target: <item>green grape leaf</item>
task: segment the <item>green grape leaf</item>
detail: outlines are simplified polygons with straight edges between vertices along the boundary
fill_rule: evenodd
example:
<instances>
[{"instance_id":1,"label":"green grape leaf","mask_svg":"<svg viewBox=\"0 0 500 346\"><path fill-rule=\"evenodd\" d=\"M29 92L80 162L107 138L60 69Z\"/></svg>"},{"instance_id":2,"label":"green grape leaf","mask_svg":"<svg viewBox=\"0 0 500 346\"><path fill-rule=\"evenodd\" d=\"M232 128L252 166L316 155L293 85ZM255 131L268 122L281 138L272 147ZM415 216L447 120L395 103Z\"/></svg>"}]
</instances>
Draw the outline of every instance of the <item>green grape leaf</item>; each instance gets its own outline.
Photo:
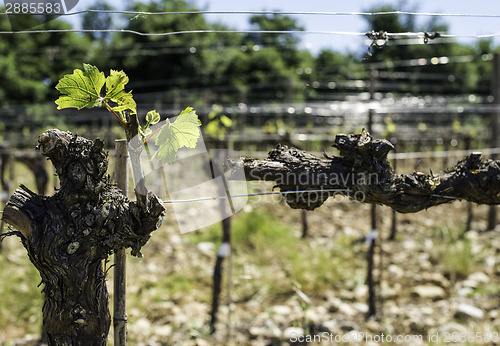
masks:
<instances>
[{"instance_id":1,"label":"green grape leaf","mask_svg":"<svg viewBox=\"0 0 500 346\"><path fill-rule=\"evenodd\" d=\"M165 125L161 129L156 138L155 143L157 145L159 145L159 148L153 156L153 158L157 158L160 162L165 163L171 164L175 162L176 154L180 147L178 142L174 136L172 129L172 125L167 118Z\"/></svg>"},{"instance_id":2,"label":"green grape leaf","mask_svg":"<svg viewBox=\"0 0 500 346\"><path fill-rule=\"evenodd\" d=\"M125 92L124 89L129 80L128 76L122 71L110 70L110 75L106 79L106 95L104 99L107 103L108 100L117 104L113 109L114 111L119 112L123 111L128 110L133 114L137 114L136 108L136 104L134 100L131 92Z\"/></svg>"},{"instance_id":3,"label":"green grape leaf","mask_svg":"<svg viewBox=\"0 0 500 346\"><path fill-rule=\"evenodd\" d=\"M100 98L101 89L105 83L105 80L104 73L100 72L98 68L89 64L83 64L84 68L84 72L88 77L90 80L92 88L96 93Z\"/></svg>"},{"instance_id":4,"label":"green grape leaf","mask_svg":"<svg viewBox=\"0 0 500 346\"><path fill-rule=\"evenodd\" d=\"M119 98L119 94L123 92L125 86L129 80L128 76L122 71L110 70L110 75L106 79L106 99L114 99Z\"/></svg>"},{"instance_id":5,"label":"green grape leaf","mask_svg":"<svg viewBox=\"0 0 500 346\"><path fill-rule=\"evenodd\" d=\"M57 109L72 108L82 109L83 107L90 108L102 105L103 99L100 94L102 88L105 83L104 73L99 71L96 67L88 64L83 64L85 70L75 69L72 74L65 75L57 84L56 89L64 95L60 97L54 102L58 105Z\"/></svg>"},{"instance_id":6,"label":"green grape leaf","mask_svg":"<svg viewBox=\"0 0 500 346\"><path fill-rule=\"evenodd\" d=\"M121 112L125 110L129 110L132 114L136 114L136 104L131 93L129 93L123 92L123 94L119 100L114 101L112 100L114 102L118 104L118 106L113 107L113 110L117 112Z\"/></svg>"},{"instance_id":7,"label":"green grape leaf","mask_svg":"<svg viewBox=\"0 0 500 346\"><path fill-rule=\"evenodd\" d=\"M159 146L158 151L154 154L153 158L157 158L161 162L171 164L175 162L177 151L183 147L194 148L200 136L200 132L199 127L201 124L195 111L191 107L187 107L172 124L167 118L166 124L161 129L156 137L155 144Z\"/></svg>"},{"instance_id":8,"label":"green grape leaf","mask_svg":"<svg viewBox=\"0 0 500 346\"><path fill-rule=\"evenodd\" d=\"M150 110L146 115L146 120L147 124L151 125L155 125L156 124L161 120L160 115L156 110Z\"/></svg>"}]
</instances>

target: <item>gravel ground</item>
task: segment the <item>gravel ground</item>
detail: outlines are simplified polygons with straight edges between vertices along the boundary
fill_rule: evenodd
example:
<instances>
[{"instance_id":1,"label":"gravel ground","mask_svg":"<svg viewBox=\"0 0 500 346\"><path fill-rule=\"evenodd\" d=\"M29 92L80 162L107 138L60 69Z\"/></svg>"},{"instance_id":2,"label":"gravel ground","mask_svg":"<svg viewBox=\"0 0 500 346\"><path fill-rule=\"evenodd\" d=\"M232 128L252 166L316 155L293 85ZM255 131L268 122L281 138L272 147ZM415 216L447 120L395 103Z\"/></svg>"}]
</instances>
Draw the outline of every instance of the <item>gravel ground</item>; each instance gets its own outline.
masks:
<instances>
[{"instance_id":1,"label":"gravel ground","mask_svg":"<svg viewBox=\"0 0 500 346\"><path fill-rule=\"evenodd\" d=\"M317 291L311 283L304 282L291 285L289 290L275 295L270 287L251 289L253 278L269 275L274 280L287 280L286 269L279 261L272 261L265 266L258 262L259 255L238 258L237 245L233 261L236 268L245 268L245 274L233 270L231 304L227 304L227 291L223 294L216 334L208 335L211 288L210 284L217 245L211 241L194 242L178 232L170 210L165 223L145 248L143 259L130 259L128 272L129 322L128 331L131 345L275 345L302 344L338 344L338 340L353 345L396 343L404 345L437 343L447 344L498 345L500 326L500 228L486 232L487 206L473 206L474 219L471 230L460 239L467 215L467 203L456 202L411 215L397 215L398 234L395 241L387 241L392 222L392 211L384 207L378 207L378 239L375 260L376 300L377 314L366 320L368 291L365 281L367 244L364 240L370 225L370 207L354 202L331 200L317 210L308 213L309 236L302 241L309 247L324 251L339 251L352 261L341 282L333 281L324 285ZM253 209L271 211L273 216L290 226L289 237L301 237L301 213L271 199L262 199L240 212L245 213ZM179 278L174 294L164 290L165 279L174 275ZM31 345L35 336L29 336L10 343L14 345ZM347 236L350 240L349 246L339 246L339 242ZM192 277L196 282L183 285L185 277ZM110 292L112 281L111 276L108 281Z\"/></svg>"}]
</instances>

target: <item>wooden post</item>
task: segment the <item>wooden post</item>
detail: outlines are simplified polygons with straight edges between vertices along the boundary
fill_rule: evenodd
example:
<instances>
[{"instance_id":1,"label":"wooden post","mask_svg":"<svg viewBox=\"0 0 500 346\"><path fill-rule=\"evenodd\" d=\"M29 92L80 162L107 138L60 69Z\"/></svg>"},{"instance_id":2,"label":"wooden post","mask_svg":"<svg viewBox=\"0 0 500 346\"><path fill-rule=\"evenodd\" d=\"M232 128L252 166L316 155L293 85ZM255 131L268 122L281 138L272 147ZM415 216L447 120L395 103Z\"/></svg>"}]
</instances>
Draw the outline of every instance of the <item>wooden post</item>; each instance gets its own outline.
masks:
<instances>
[{"instance_id":1,"label":"wooden post","mask_svg":"<svg viewBox=\"0 0 500 346\"><path fill-rule=\"evenodd\" d=\"M11 149L8 154L8 161L9 173L8 186L7 192L9 197L12 193L12 189L14 185L14 181L16 176L15 169L15 152Z\"/></svg>"},{"instance_id":2,"label":"wooden post","mask_svg":"<svg viewBox=\"0 0 500 346\"><path fill-rule=\"evenodd\" d=\"M114 346L123 346L127 345L127 322L126 299L126 263L127 253L125 248L121 248L115 252L114 259L114 312L113 316L114 338ZM115 141L116 154L115 155L115 180L116 184L122 191L126 197L128 194L128 158L127 141L123 139Z\"/></svg>"},{"instance_id":3,"label":"wooden post","mask_svg":"<svg viewBox=\"0 0 500 346\"><path fill-rule=\"evenodd\" d=\"M373 277L374 265L374 259L376 244L376 238L377 230L376 217L377 213L375 204L371 204L371 228L369 237L367 238L369 243L369 249L367 255L367 283L369 296L368 297L368 303L369 309L366 317L369 318L376 315L376 302L375 281ZM370 70L370 85L369 89L370 95L370 99L374 98L376 78L377 74L376 70ZM367 127L370 135L373 129L373 110L370 108Z\"/></svg>"},{"instance_id":4,"label":"wooden post","mask_svg":"<svg viewBox=\"0 0 500 346\"><path fill-rule=\"evenodd\" d=\"M423 148L423 142L420 136L419 137L416 142L416 145L415 152L420 152L424 151ZM417 171L418 171L422 162L422 158L417 156L414 160L414 170ZM419 130L419 135L423 135L422 134Z\"/></svg>"},{"instance_id":5,"label":"wooden post","mask_svg":"<svg viewBox=\"0 0 500 346\"><path fill-rule=\"evenodd\" d=\"M490 145L492 148L496 148L500 147L500 128L499 130L500 123L499 119L500 113L500 109L498 109L500 106L500 57L499 53L495 53L493 60L493 69L492 90L492 94L494 98L494 105L497 107L491 115L490 128L491 126L491 140ZM495 205L491 205L489 210L488 221L488 230L492 230L496 227L497 221L497 209ZM492 153L491 158L496 160L498 155L497 155Z\"/></svg>"},{"instance_id":6,"label":"wooden post","mask_svg":"<svg viewBox=\"0 0 500 346\"><path fill-rule=\"evenodd\" d=\"M367 319L371 317L376 315L376 303L375 280L373 276L374 267L375 267L374 259L376 244L376 237L377 233L376 228L376 208L374 204L372 204L371 211L371 229L370 234L367 239L369 244L369 247L367 255L367 280L366 280L368 288L368 311L366 317Z\"/></svg>"},{"instance_id":7,"label":"wooden post","mask_svg":"<svg viewBox=\"0 0 500 346\"><path fill-rule=\"evenodd\" d=\"M301 214L302 232L302 238L306 238L308 235L308 227L307 214L307 210L302 209Z\"/></svg>"},{"instance_id":8,"label":"wooden post","mask_svg":"<svg viewBox=\"0 0 500 346\"><path fill-rule=\"evenodd\" d=\"M216 262L214 268L213 279L212 302L210 328L210 334L214 334L216 331L216 324L218 320L218 316L217 315L220 303L219 304L222 287L223 263L226 258L230 258L231 254L231 217L228 217L221 221L223 234L222 243L217 254ZM231 284L231 276L228 274L228 293L227 291L228 299L228 314L230 314L230 299L231 290L230 292ZM228 272L230 273L231 269L229 264ZM228 338L229 336L229 328L228 330Z\"/></svg>"},{"instance_id":9,"label":"wooden post","mask_svg":"<svg viewBox=\"0 0 500 346\"><path fill-rule=\"evenodd\" d=\"M390 235L387 240L395 240L396 235L397 231L397 215L396 211L392 208L392 218L391 231ZM393 162L393 167L394 173L395 175L397 168L397 159L395 156ZM397 140L393 141L394 146L394 150L393 151L395 155L397 152L397 148L396 146Z\"/></svg>"},{"instance_id":10,"label":"wooden post","mask_svg":"<svg viewBox=\"0 0 500 346\"><path fill-rule=\"evenodd\" d=\"M210 334L216 333L216 326L218 319L219 302L222 289L223 268L223 264L226 258L228 259L227 297L228 315L226 327L227 329L226 341L228 342L231 336L230 321L231 311L230 307L231 303L232 278L231 239L231 215L221 221L222 229L222 243L218 251L216 261L214 268L213 277L212 304L210 315ZM212 159L213 163L212 167L214 176L223 176L224 173L219 169L219 163L221 162L220 151L216 151L215 155ZM223 179L224 186L220 186L219 191L221 195L231 196L227 182ZM224 211L226 207L226 201L223 199L220 200L221 215L224 215ZM227 135L226 140L218 142L219 147L223 148L228 146ZM231 198L227 198L233 215L235 212L234 206Z\"/></svg>"},{"instance_id":11,"label":"wooden post","mask_svg":"<svg viewBox=\"0 0 500 346\"><path fill-rule=\"evenodd\" d=\"M0 176L1 184L0 182L1 194L1 198L2 211L11 193L10 188L12 184L13 180L13 173L14 166L13 153L12 149L5 145L0 148ZM0 222L0 234L2 234L4 230L4 223L3 218ZM6 177L5 169L9 169L9 178ZM0 242L0 253L2 250L2 242Z\"/></svg>"},{"instance_id":12,"label":"wooden post","mask_svg":"<svg viewBox=\"0 0 500 346\"><path fill-rule=\"evenodd\" d=\"M465 228L464 232L467 232L471 230L473 218L473 204L470 202L466 202L467 204L467 208L466 206L467 211L467 215ZM465 143L465 151L469 151L471 147L471 143L472 137L468 134L466 134L464 139Z\"/></svg>"},{"instance_id":13,"label":"wooden post","mask_svg":"<svg viewBox=\"0 0 500 346\"><path fill-rule=\"evenodd\" d=\"M445 137L444 140L444 151L447 152L449 151L450 147L450 139L447 137ZM443 155L443 161L442 166L443 164L443 170L447 170L448 168L448 163L449 155Z\"/></svg>"}]
</instances>

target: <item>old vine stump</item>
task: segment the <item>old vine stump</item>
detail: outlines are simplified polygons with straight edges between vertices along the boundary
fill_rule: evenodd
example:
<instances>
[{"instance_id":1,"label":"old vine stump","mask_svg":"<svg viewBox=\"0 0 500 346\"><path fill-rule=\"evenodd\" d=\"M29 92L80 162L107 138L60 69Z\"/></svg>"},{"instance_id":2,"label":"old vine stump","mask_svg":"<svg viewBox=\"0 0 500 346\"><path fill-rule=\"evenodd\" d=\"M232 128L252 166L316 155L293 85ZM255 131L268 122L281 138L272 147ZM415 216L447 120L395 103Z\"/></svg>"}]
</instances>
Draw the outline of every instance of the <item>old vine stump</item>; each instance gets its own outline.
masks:
<instances>
[{"instance_id":1,"label":"old vine stump","mask_svg":"<svg viewBox=\"0 0 500 346\"><path fill-rule=\"evenodd\" d=\"M139 255L141 247L148 241L151 232L157 228L158 220L165 211L160 199L150 193L140 198L141 205L130 201L119 189L111 184L107 171L107 155L103 149L103 142L98 139L93 141L55 129L46 131L38 139L38 147L43 155L50 159L60 180L61 188L52 196L41 196L22 186L14 192L4 210L4 220L19 231L9 233L19 236L31 261L40 273L44 288L43 323L50 345L106 345L111 320L109 310L103 262L114 251L122 247L132 248L131 255Z\"/></svg>"},{"instance_id":2,"label":"old vine stump","mask_svg":"<svg viewBox=\"0 0 500 346\"><path fill-rule=\"evenodd\" d=\"M280 190L287 192L286 201L289 206L296 209L312 210L322 205L329 197L338 194L348 196L360 202L386 205L401 213L414 213L435 206L457 200L463 200L479 204L500 204L500 160L483 160L480 153L476 152L469 154L448 171L436 175L417 172L406 174L395 174L387 159L388 154L394 147L389 141L374 138L364 130L361 134L338 134L332 146L339 150L340 156L320 158L301 150L281 145L270 151L266 160L259 160L251 158L230 159L228 163L235 174L244 169L246 180L254 180L273 181ZM305 190L322 190L318 192L292 192ZM239 179L237 174L229 178Z\"/></svg>"}]
</instances>

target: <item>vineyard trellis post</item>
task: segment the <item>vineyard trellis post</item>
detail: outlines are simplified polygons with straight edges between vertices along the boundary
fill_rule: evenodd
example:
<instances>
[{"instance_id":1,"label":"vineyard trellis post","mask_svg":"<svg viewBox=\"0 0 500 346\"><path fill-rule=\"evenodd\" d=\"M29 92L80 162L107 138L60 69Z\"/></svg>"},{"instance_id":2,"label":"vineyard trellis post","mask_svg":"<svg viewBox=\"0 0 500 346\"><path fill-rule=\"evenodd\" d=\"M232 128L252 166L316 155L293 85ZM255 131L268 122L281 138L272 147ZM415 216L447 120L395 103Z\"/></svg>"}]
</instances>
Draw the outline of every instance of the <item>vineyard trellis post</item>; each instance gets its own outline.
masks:
<instances>
[{"instance_id":1,"label":"vineyard trellis post","mask_svg":"<svg viewBox=\"0 0 500 346\"><path fill-rule=\"evenodd\" d=\"M113 317L114 339L114 345L119 346L123 346L127 345L127 316L126 293L126 265L127 255L126 248L119 248L114 255L114 312ZM128 196L129 181L128 180L128 155L127 140L123 139L115 140L116 155L115 153L115 181L117 186L125 196Z\"/></svg>"},{"instance_id":2,"label":"vineyard trellis post","mask_svg":"<svg viewBox=\"0 0 500 346\"><path fill-rule=\"evenodd\" d=\"M386 239L391 241L395 239L397 231L397 214L395 210L391 209L392 210L392 214L391 231L389 237ZM394 146L394 150L393 168L394 173L398 172L397 171L397 162L398 158L396 157L397 151L396 145L397 143L397 139L394 139L392 142Z\"/></svg>"},{"instance_id":3,"label":"vineyard trellis post","mask_svg":"<svg viewBox=\"0 0 500 346\"><path fill-rule=\"evenodd\" d=\"M466 232L470 231L472 227L473 217L473 204L470 202L466 202L467 204L467 212L466 223L464 232ZM470 134L466 134L464 139L465 143L464 147L468 152L471 148L471 142L472 138L471 138Z\"/></svg>"},{"instance_id":4,"label":"vineyard trellis post","mask_svg":"<svg viewBox=\"0 0 500 346\"><path fill-rule=\"evenodd\" d=\"M2 210L5 205L11 193L11 185L13 180L14 174L14 155L13 150L6 146L3 148L1 148L0 157L0 178L1 198ZM4 223L3 218L0 222L0 234L3 233L4 227ZM8 166L9 170L9 179L5 178L5 171ZM0 242L0 253L3 248L2 242Z\"/></svg>"},{"instance_id":5,"label":"vineyard trellis post","mask_svg":"<svg viewBox=\"0 0 500 346\"><path fill-rule=\"evenodd\" d=\"M494 53L493 60L493 72L491 86L492 84L492 94L495 108L491 115L490 120L491 134L490 145L492 148L496 148L500 147L500 118L500 109L498 109L500 106L500 57L499 53ZM497 207L493 205L489 207L488 224L488 230L492 230L496 227L497 221ZM499 158L497 154L492 154L490 158L495 159Z\"/></svg>"},{"instance_id":6,"label":"vineyard trellis post","mask_svg":"<svg viewBox=\"0 0 500 346\"><path fill-rule=\"evenodd\" d=\"M228 309L227 314L226 326L227 332L226 339L229 340L230 336L231 303L232 279L232 246L231 241L232 235L231 216L227 216L221 221L222 233L222 242L218 250L213 272L212 303L210 314L210 334L216 333L216 326L218 319L218 314L222 289L223 275L223 265L226 259L227 275L227 291L226 300ZM222 151L216 150L212 158L212 167L214 176L221 176L225 173L220 169L220 163L226 159L222 157ZM233 215L235 210L227 182L223 180L223 186L219 186L219 191L220 195L228 196L228 202ZM229 148L229 140L226 134L224 139L217 142L217 147L221 149L225 149ZM220 209L221 215L225 215L226 201L220 200Z\"/></svg>"},{"instance_id":7,"label":"vineyard trellis post","mask_svg":"<svg viewBox=\"0 0 500 346\"><path fill-rule=\"evenodd\" d=\"M308 225L307 214L307 210L302 210L301 213L301 217L302 233L301 237L305 239L308 235Z\"/></svg>"},{"instance_id":8,"label":"vineyard trellis post","mask_svg":"<svg viewBox=\"0 0 500 346\"><path fill-rule=\"evenodd\" d=\"M370 213L371 223L370 233L367 239L369 246L367 257L367 276L366 281L368 288L368 307L367 318L369 318L376 315L376 296L375 287L376 283L373 277L374 265L374 259L377 236L377 217L376 204L371 204L371 209ZM370 100L374 99L376 79L377 77L377 71L374 69L370 69L370 79L369 86ZM370 107L368 115L368 120L367 127L370 134L373 130L373 120L374 110Z\"/></svg>"}]
</instances>

